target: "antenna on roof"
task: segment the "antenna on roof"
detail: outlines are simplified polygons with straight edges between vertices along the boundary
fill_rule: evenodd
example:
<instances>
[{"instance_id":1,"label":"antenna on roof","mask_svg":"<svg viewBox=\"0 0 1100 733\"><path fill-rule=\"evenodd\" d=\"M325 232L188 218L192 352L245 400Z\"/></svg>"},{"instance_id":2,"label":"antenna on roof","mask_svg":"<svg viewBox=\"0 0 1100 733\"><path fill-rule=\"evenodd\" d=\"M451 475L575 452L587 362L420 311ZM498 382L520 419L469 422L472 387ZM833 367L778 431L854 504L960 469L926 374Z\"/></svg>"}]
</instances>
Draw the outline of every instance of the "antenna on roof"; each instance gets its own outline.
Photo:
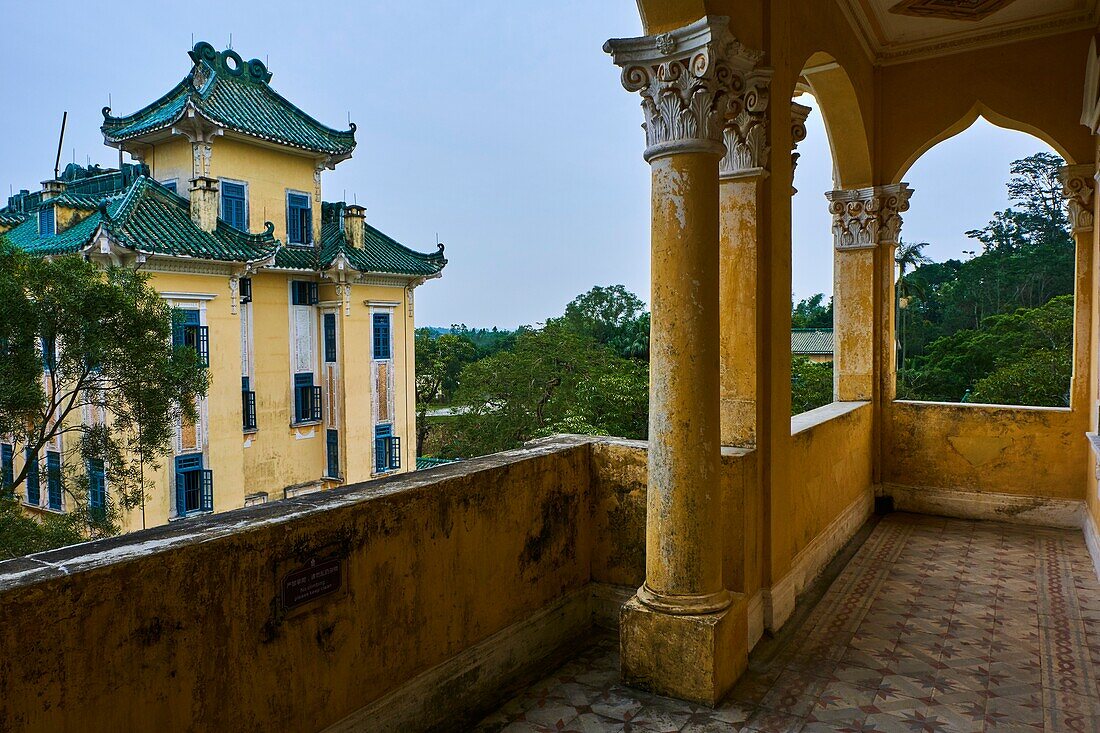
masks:
<instances>
[{"instance_id":1,"label":"antenna on roof","mask_svg":"<svg viewBox=\"0 0 1100 733\"><path fill-rule=\"evenodd\" d=\"M357 194L353 193L353 200L355 204L356 206L357 204Z\"/></svg>"},{"instance_id":2,"label":"antenna on roof","mask_svg":"<svg viewBox=\"0 0 1100 733\"><path fill-rule=\"evenodd\" d=\"M55 174L54 178L58 179L60 175L60 158L62 150L64 134L67 120L67 111L64 111L62 123L59 137L59 141L57 153L55 160Z\"/></svg>"},{"instance_id":3,"label":"antenna on roof","mask_svg":"<svg viewBox=\"0 0 1100 733\"><path fill-rule=\"evenodd\" d=\"M191 47L193 48L195 44L194 43L194 34L192 31L191 36Z\"/></svg>"},{"instance_id":4,"label":"antenna on roof","mask_svg":"<svg viewBox=\"0 0 1100 733\"><path fill-rule=\"evenodd\" d=\"M345 203L346 201L346 188L344 188L342 194L342 199Z\"/></svg>"},{"instance_id":5,"label":"antenna on roof","mask_svg":"<svg viewBox=\"0 0 1100 733\"><path fill-rule=\"evenodd\" d=\"M229 42L228 47L231 51L232 49L232 33L230 33L229 36Z\"/></svg>"}]
</instances>

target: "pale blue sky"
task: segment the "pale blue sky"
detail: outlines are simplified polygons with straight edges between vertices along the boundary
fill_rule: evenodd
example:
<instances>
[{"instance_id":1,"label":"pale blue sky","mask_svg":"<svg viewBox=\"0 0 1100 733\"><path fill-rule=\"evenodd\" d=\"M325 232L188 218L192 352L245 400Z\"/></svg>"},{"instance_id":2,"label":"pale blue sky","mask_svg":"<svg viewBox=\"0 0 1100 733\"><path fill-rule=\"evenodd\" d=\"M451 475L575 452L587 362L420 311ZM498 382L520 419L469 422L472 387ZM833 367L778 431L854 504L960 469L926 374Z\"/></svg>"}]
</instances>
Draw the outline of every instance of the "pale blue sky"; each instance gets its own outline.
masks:
<instances>
[{"instance_id":1,"label":"pale blue sky","mask_svg":"<svg viewBox=\"0 0 1100 733\"><path fill-rule=\"evenodd\" d=\"M552 4L483 0L473 4L431 0L416 3L366 2L313 6L277 1L265 4L261 13L249 4L219 4L215 12L191 12L184 6L115 1L109 14L90 3L61 0L49 3L19 3L5 9L7 32L0 53L0 95L17 103L19 113L0 117L0 187L32 188L51 175L62 111L70 112L62 161L114 163L118 154L102 145L100 109L111 99L115 114L127 114L160 96L187 73L192 35L221 49L230 42L243 57L267 59L276 90L325 123L342 128L349 117L358 124L356 155L323 178L325 199L353 198L366 207L369 221L410 247L431 251L437 232L451 259L443 277L418 290L418 325L517 326L561 313L569 299L597 284L622 283L647 300L649 284L648 168L641 158L644 143L637 97L621 90L617 70L600 48L607 38L641 33L634 0L558 0ZM935 242L930 254L940 260L970 247L961 232L983 224L995 208L1004 208L1007 162L1040 149L1039 141L984 125L938 148L917 164L908 179L917 190L904 235ZM823 192L831 187L831 169L822 126L813 116L799 167L795 205L794 293L831 292L831 239Z\"/></svg>"}]
</instances>

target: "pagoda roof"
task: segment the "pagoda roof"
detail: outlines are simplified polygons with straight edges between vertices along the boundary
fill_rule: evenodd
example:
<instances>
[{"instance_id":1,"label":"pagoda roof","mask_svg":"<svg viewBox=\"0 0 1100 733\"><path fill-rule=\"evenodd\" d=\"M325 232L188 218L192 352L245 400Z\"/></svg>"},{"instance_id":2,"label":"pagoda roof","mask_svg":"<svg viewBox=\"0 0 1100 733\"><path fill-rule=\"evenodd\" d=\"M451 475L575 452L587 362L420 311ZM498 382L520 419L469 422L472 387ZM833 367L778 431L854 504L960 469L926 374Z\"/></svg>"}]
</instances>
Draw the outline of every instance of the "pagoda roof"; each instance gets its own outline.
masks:
<instances>
[{"instance_id":1,"label":"pagoda roof","mask_svg":"<svg viewBox=\"0 0 1100 733\"><path fill-rule=\"evenodd\" d=\"M142 138L171 128L186 116L196 115L214 124L247 136L316 153L346 158L355 147L355 125L349 123L349 130L337 130L322 124L277 93L269 84L272 75L261 60L255 59L246 62L233 50L218 52L208 42L198 42L189 53L193 63L192 71L164 96L130 115L115 117L109 108L103 109L104 121L101 128L107 142L117 144Z\"/></svg>"},{"instance_id":2,"label":"pagoda roof","mask_svg":"<svg viewBox=\"0 0 1100 733\"><path fill-rule=\"evenodd\" d=\"M152 179L140 175L124 193L100 198L94 212L63 231L50 236L39 235L37 218L32 217L5 234L11 242L29 253L43 256L76 253L87 247L101 228L114 242L140 253L230 262L254 262L272 258L280 244L272 235L273 228L270 224L262 234L252 234L238 230L219 219L213 232L207 232L198 227L191 219L187 202ZM59 198L43 202L41 206L62 204Z\"/></svg>"},{"instance_id":3,"label":"pagoda roof","mask_svg":"<svg viewBox=\"0 0 1100 733\"><path fill-rule=\"evenodd\" d=\"M335 268L341 257L348 268L362 273L414 277L436 277L446 265L442 246L434 253L420 253L405 246L360 219L344 218L345 203L322 203L322 232L319 246L285 245L274 238L271 224L259 235L239 230L218 218L214 232L206 232L192 221L188 202L146 175L138 175L127 187L110 189L103 195L65 192L25 210L0 209L0 223L13 227L4 234L14 244L32 254L43 256L79 253L89 246L100 229L120 246L145 254L227 262L264 263L264 267L322 272ZM57 205L91 212L64 230L49 236L39 235L37 209ZM363 226L363 247L354 247L347 241L345 225Z\"/></svg>"},{"instance_id":4,"label":"pagoda roof","mask_svg":"<svg viewBox=\"0 0 1100 733\"><path fill-rule=\"evenodd\" d=\"M322 207L321 243L319 247L290 245L282 248L276 255L275 268L325 270L332 268L341 255L352 269L365 273L431 277L438 275L447 264L442 246L434 253L421 253L406 247L374 227L359 219L344 219L344 211L347 205L343 202L323 202ZM345 226L363 226L363 247L352 246L347 240Z\"/></svg>"}]
</instances>

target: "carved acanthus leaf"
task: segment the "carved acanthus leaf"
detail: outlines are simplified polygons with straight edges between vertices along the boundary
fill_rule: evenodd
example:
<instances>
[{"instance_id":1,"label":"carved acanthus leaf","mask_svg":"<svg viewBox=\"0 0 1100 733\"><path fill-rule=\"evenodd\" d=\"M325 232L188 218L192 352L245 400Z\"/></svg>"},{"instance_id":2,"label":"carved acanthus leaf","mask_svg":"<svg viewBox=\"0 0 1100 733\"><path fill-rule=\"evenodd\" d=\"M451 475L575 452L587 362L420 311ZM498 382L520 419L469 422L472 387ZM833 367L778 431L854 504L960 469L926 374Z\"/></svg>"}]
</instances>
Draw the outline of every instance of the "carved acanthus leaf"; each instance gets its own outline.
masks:
<instances>
[{"instance_id":1,"label":"carved acanthus leaf","mask_svg":"<svg viewBox=\"0 0 1100 733\"><path fill-rule=\"evenodd\" d=\"M1096 184L1095 166L1090 164L1082 165L1066 166L1061 169L1062 194L1066 198L1072 232L1076 234L1091 231L1094 226L1094 200Z\"/></svg>"},{"instance_id":2,"label":"carved acanthus leaf","mask_svg":"<svg viewBox=\"0 0 1100 733\"><path fill-rule=\"evenodd\" d=\"M912 190L905 182L893 185L833 191L826 194L833 219L834 246L839 250L874 248L880 244L896 244L899 240L902 221L901 214L908 210Z\"/></svg>"},{"instance_id":3,"label":"carved acanthus leaf","mask_svg":"<svg viewBox=\"0 0 1100 733\"><path fill-rule=\"evenodd\" d=\"M656 36L609 40L603 48L622 69L622 84L628 90L641 95L647 141L646 160L677 152L722 152L723 127L728 120L737 118L745 108L746 77L759 62L762 54L748 50L728 32L728 18L707 16L689 26Z\"/></svg>"}]
</instances>

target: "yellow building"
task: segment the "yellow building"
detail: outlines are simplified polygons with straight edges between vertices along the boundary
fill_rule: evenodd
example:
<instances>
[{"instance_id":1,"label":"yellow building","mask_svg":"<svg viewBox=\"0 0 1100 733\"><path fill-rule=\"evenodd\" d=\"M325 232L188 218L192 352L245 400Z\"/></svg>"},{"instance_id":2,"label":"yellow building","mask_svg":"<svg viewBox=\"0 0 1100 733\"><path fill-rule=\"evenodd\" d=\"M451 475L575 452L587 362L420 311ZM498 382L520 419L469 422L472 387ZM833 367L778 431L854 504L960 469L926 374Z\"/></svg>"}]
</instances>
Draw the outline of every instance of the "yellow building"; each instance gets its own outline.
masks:
<instances>
[{"instance_id":1,"label":"yellow building","mask_svg":"<svg viewBox=\"0 0 1100 733\"><path fill-rule=\"evenodd\" d=\"M104 140L140 162L114 171L70 165L61 177L44 182L42 192L16 194L0 214L0 232L32 254L82 253L98 261L134 266L152 274L152 284L183 317L175 338L199 350L210 371L210 390L199 406L199 420L178 427L171 457L165 461L143 506L123 517L124 529L140 529L194 514L233 509L415 468L413 290L425 280L439 276L446 263L441 250L427 255L405 248L366 222L363 206L322 201L321 173L352 156L355 127L342 132L322 125L272 90L264 63L199 42L189 54L194 65L185 78L163 97L133 114L117 117L104 108ZM56 478L59 463L75 459L76 446L55 444L43 460L43 486L21 490L26 505L40 511L64 511L72 498L64 495Z\"/></svg>"}]
</instances>

